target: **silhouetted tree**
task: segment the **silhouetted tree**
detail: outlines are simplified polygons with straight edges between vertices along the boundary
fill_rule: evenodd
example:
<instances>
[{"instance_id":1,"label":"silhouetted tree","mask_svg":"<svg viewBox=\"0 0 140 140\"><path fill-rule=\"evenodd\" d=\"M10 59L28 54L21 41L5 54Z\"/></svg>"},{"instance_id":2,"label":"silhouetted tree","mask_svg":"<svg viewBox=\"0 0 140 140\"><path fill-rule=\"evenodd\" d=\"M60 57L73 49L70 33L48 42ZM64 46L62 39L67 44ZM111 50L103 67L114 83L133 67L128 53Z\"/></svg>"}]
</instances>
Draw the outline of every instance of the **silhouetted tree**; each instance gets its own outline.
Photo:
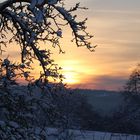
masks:
<instances>
[{"instance_id":1,"label":"silhouetted tree","mask_svg":"<svg viewBox=\"0 0 140 140\"><path fill-rule=\"evenodd\" d=\"M135 104L136 106L140 106L140 65L136 65L138 66L135 68L130 76L128 81L124 87L124 91L123 91L126 101L126 102Z\"/></svg>"},{"instance_id":2,"label":"silhouetted tree","mask_svg":"<svg viewBox=\"0 0 140 140\"><path fill-rule=\"evenodd\" d=\"M45 128L49 122L54 122L56 118L55 116L59 115L58 105L54 103L54 93L59 93L65 90L65 87L62 82L63 76L58 72L62 69L51 59L51 51L47 47L43 48L41 44L44 43L53 47L58 47L60 53L63 53L59 40L63 37L63 28L68 25L71 28L73 37L72 41L74 41L78 47L85 46L91 51L94 51L95 46L92 46L89 40L92 36L86 32L86 26L85 24L87 19L80 21L77 20L77 15L72 14L79 9L86 9L85 7L81 7L79 3L67 10L63 0L5 0L0 3L0 52L2 57L4 49L9 46L7 44L15 42L20 46L21 52L21 62L12 63L8 58L6 58L0 62L0 106L1 110L0 123L0 139L4 140L11 139L21 139L28 140L39 139L43 140L48 139L47 136ZM32 68L31 64L35 61L33 60L38 60L42 68L42 72L40 72L40 77L36 80L30 75L30 71ZM19 77L23 77L29 82L28 86L28 90L22 91L24 89L18 89L16 85L16 81ZM40 114L44 115L44 118L48 118L41 124L38 118ZM50 82L50 78L59 82L55 83ZM35 91L42 92L42 94L34 93ZM38 91L37 87L40 87L41 91Z\"/></svg>"},{"instance_id":3,"label":"silhouetted tree","mask_svg":"<svg viewBox=\"0 0 140 140\"><path fill-rule=\"evenodd\" d=\"M128 133L132 133L139 134L140 130L140 96L140 65L136 65L138 66L132 71L132 73L129 78L128 81L124 87L122 94L124 98L124 103L118 111L114 113L114 115L112 119L112 125L111 129L115 131Z\"/></svg>"},{"instance_id":4,"label":"silhouetted tree","mask_svg":"<svg viewBox=\"0 0 140 140\"><path fill-rule=\"evenodd\" d=\"M97 127L98 121L100 117L99 117L98 113L96 113L93 109L93 108L88 102L87 97L81 94L78 94L73 91L71 91L73 93L69 94L65 93L67 92L60 94L54 94L58 97L55 98L55 103L56 103L58 108L57 108L59 113L61 114L59 119L56 119L59 121L58 126L60 126L60 127L64 125L64 128L87 129L87 130L92 129L98 128ZM59 115L58 116L59 118Z\"/></svg>"},{"instance_id":5,"label":"silhouetted tree","mask_svg":"<svg viewBox=\"0 0 140 140\"><path fill-rule=\"evenodd\" d=\"M50 51L46 48L42 49L41 46L42 43L46 43L51 44L52 47L58 47L60 52L63 53L59 40L63 37L63 33L62 28L65 26L69 25L72 31L74 37L71 41L75 41L78 47L82 46L86 46L89 50L94 51L95 46L91 46L90 42L88 40L93 37L86 31L86 26L85 24L87 19L81 21L77 21L77 15L71 14L79 9L87 9L84 7L80 7L79 3L69 9L65 9L65 5L63 0L20 0L22 1L16 0L6 0L0 4L0 31L1 29L0 35L1 39L0 44L0 49L1 53L3 52L2 45L7 46L7 43L12 43L14 40L20 46L21 50L21 63L25 64L26 63L31 64L35 59L39 60L40 64L43 68L43 72L39 77L47 82L49 77L53 77L55 79L63 77L56 72L60 69L54 64L52 59L50 59ZM11 38L7 40L7 32L11 34Z\"/></svg>"}]
</instances>

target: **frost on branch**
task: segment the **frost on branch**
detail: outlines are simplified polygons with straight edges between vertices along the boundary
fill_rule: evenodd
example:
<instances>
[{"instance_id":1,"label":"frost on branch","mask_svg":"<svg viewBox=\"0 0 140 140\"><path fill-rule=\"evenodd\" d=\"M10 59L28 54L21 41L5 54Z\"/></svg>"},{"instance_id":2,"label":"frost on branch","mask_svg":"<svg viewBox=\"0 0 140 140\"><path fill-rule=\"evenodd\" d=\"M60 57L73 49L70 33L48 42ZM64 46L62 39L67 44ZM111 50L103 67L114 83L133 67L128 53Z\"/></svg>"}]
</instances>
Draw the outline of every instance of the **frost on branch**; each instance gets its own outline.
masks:
<instances>
[{"instance_id":1,"label":"frost on branch","mask_svg":"<svg viewBox=\"0 0 140 140\"><path fill-rule=\"evenodd\" d=\"M67 119L65 115L62 115L61 107L64 107L64 105L60 107L61 101L57 101L60 91L63 91L63 95L64 94L65 87L62 83L63 77L60 73L61 68L56 64L55 64L53 59L51 59L51 53L47 46L50 45L53 47L57 47L61 53L63 52L61 48L60 40L63 36L63 31L64 27L68 25L71 28L73 37L72 41L75 41L78 47L82 46L86 46L89 50L94 51L94 45L93 48L88 40L93 37L86 31L86 19L82 21L78 21L76 17L78 16L72 13L80 9L87 9L83 7L80 7L79 3L70 9L66 9L63 0L6 0L0 4L0 50L1 56L3 55L4 47L8 47L8 44L15 42L20 46L21 52L21 63L13 63L8 57L0 61L0 108L1 106L0 115L0 138L5 140L9 139L18 140L43 140L48 139L44 134L45 129L43 128L50 126L55 122L58 126L59 124L62 128L66 128L67 124ZM42 66L43 72L40 72L40 78L32 82L33 79L30 75L30 71L32 68L32 63L36 60L38 60L40 65ZM13 87L17 84L16 81L20 77L24 77L29 83L26 92L20 92L23 90L17 88L21 86ZM51 83L50 78L56 81L60 81L57 83ZM45 44L46 48L42 48L42 44ZM39 89L38 94L35 93L36 89ZM72 113L70 111L70 116ZM62 123L65 122L66 124Z\"/></svg>"},{"instance_id":2,"label":"frost on branch","mask_svg":"<svg viewBox=\"0 0 140 140\"><path fill-rule=\"evenodd\" d=\"M17 63L13 63L7 58L3 60L0 60L0 86L8 88L6 87L9 87L11 85L15 85L17 84L16 80L19 78L20 78L24 77L27 81L31 81L32 79L29 73L31 72L29 72L31 68L31 67L26 64L28 63L23 64L23 63L21 64Z\"/></svg>"},{"instance_id":3,"label":"frost on branch","mask_svg":"<svg viewBox=\"0 0 140 140\"><path fill-rule=\"evenodd\" d=\"M8 0L0 4L0 23L1 21L0 28L0 40L1 38L0 45L1 54L3 51L3 46L7 46L8 43L13 43L11 42L16 41L19 45L21 49L21 63L26 63L28 60L32 62L35 60L33 59L39 60L41 67L42 65L44 75L47 79L48 81L48 77L49 73L55 77L60 77L49 72L47 67L50 62L47 57L48 57L48 53L45 47L43 50L41 44L44 43L48 45L49 43L53 47L58 47L60 52L63 52L60 45L59 41L63 36L63 32L62 28L67 25L71 28L73 37L72 41L76 41L75 42L79 48L81 46L86 46L89 50L94 51L95 46L94 45L93 47L89 41L89 39L93 37L88 33L86 32L86 28L87 28L85 24L87 19L86 19L82 21L77 21L77 15L72 14L79 9L87 9L83 7L80 7L80 4L78 3L73 7L69 9L66 9L63 0L24 0L20 1L16 0ZM11 32L12 36L10 39L7 39L7 32ZM64 21L62 22L60 24L60 21Z\"/></svg>"},{"instance_id":4,"label":"frost on branch","mask_svg":"<svg viewBox=\"0 0 140 140\"><path fill-rule=\"evenodd\" d=\"M54 84L48 84L44 85L45 84L43 83L40 78L37 82L36 80L36 85L43 88L43 90L39 88L36 86L32 85L33 83L29 83L28 86L18 86L16 80L19 77L24 77L30 82L30 76L28 71L30 67L28 63L23 64L13 63L7 58L5 59L0 61L0 139L5 140L10 139L19 140L40 140L44 139L44 140L48 139L47 136L47 132L46 127L47 127L55 123L56 123L58 115L62 117L60 113L58 114L57 104L53 101L55 101L53 96L57 93L61 94L60 89L64 89L62 85ZM53 75L56 72L52 72ZM40 84L44 84L42 85L38 85Z\"/></svg>"}]
</instances>

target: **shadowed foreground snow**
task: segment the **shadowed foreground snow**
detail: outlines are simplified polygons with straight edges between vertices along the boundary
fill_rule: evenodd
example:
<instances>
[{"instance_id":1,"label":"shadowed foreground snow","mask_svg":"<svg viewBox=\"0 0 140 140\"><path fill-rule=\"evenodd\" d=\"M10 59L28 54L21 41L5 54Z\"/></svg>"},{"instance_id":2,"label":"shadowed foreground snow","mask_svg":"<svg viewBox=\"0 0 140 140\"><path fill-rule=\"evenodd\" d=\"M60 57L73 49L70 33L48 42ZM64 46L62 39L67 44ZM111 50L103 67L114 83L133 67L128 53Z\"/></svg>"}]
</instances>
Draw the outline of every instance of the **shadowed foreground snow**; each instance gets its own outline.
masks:
<instances>
[{"instance_id":1,"label":"shadowed foreground snow","mask_svg":"<svg viewBox=\"0 0 140 140\"><path fill-rule=\"evenodd\" d=\"M65 130L57 129L49 128L48 130L47 128L47 132L46 130L49 140L53 140L64 139L62 138L69 140L140 140L140 135L136 135L124 134L116 133L102 132L92 131L88 131L72 130Z\"/></svg>"}]
</instances>

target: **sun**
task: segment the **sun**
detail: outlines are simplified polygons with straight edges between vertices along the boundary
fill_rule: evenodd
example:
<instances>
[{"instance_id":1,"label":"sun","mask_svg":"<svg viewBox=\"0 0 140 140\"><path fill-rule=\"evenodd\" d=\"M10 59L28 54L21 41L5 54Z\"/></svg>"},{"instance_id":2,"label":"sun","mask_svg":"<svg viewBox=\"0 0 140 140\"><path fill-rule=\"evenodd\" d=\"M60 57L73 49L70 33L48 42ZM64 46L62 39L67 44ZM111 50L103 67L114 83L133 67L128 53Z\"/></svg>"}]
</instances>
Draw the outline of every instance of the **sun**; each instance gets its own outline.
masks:
<instances>
[{"instance_id":1,"label":"sun","mask_svg":"<svg viewBox=\"0 0 140 140\"><path fill-rule=\"evenodd\" d=\"M79 82L79 80L77 78L75 73L73 72L66 72L63 74L65 78L64 81L64 83L72 85L73 84L75 84Z\"/></svg>"},{"instance_id":2,"label":"sun","mask_svg":"<svg viewBox=\"0 0 140 140\"><path fill-rule=\"evenodd\" d=\"M78 75L73 66L64 66L63 69L64 81L63 79L64 83L72 85L73 84L75 84L79 82L79 80Z\"/></svg>"}]
</instances>

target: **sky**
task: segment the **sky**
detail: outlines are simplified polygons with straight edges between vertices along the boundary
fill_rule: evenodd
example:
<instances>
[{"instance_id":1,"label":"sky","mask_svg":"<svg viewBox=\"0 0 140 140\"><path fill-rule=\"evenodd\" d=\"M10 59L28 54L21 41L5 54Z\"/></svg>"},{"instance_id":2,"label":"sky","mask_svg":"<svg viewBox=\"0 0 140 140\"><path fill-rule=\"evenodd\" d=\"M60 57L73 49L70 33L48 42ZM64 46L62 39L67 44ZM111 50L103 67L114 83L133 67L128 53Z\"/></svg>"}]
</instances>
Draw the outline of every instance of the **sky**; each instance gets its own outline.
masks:
<instances>
[{"instance_id":1,"label":"sky","mask_svg":"<svg viewBox=\"0 0 140 140\"><path fill-rule=\"evenodd\" d=\"M92 45L97 45L95 52L91 52L87 49L83 47L77 48L75 44L70 41L72 38L71 34L71 30L67 27L63 32L63 38L61 42L62 46L62 49L67 53L63 54L59 54L59 51L56 49L52 49L54 61L60 65L63 69L63 73L66 78L63 83L67 83L70 87L75 88L92 89L115 90L120 90L125 84L128 79L130 74L137 64L140 63L139 59L140 57L140 11L140 0L79 0L65 0L66 6L69 7L73 6L75 3L80 2L82 7L83 6L90 8L85 11L77 11L77 15L80 20L88 17L87 26L87 31L91 33L95 37L91 41ZM16 57L20 54L16 53L15 50L11 49L10 54ZM35 72L39 71L37 68Z\"/></svg>"},{"instance_id":2,"label":"sky","mask_svg":"<svg viewBox=\"0 0 140 140\"><path fill-rule=\"evenodd\" d=\"M80 2L82 6L85 6L89 8L87 11L80 11L76 14L81 18L88 17L88 23L87 21L88 31L95 36L91 41L93 45L98 45L94 53L93 53L88 50L84 48L78 48L72 43L69 48L69 43L64 43L66 54L62 56L57 57L56 61L64 68L64 72L68 78L66 81L69 85L70 83L72 87L79 88L101 89L110 90L120 90L125 84L128 79L130 74L135 67L139 63L140 53L140 38L139 40L140 34L140 1L138 0L78 0L72 0L66 3L70 6L76 2ZM69 35L66 35L65 39L69 39Z\"/></svg>"}]
</instances>

